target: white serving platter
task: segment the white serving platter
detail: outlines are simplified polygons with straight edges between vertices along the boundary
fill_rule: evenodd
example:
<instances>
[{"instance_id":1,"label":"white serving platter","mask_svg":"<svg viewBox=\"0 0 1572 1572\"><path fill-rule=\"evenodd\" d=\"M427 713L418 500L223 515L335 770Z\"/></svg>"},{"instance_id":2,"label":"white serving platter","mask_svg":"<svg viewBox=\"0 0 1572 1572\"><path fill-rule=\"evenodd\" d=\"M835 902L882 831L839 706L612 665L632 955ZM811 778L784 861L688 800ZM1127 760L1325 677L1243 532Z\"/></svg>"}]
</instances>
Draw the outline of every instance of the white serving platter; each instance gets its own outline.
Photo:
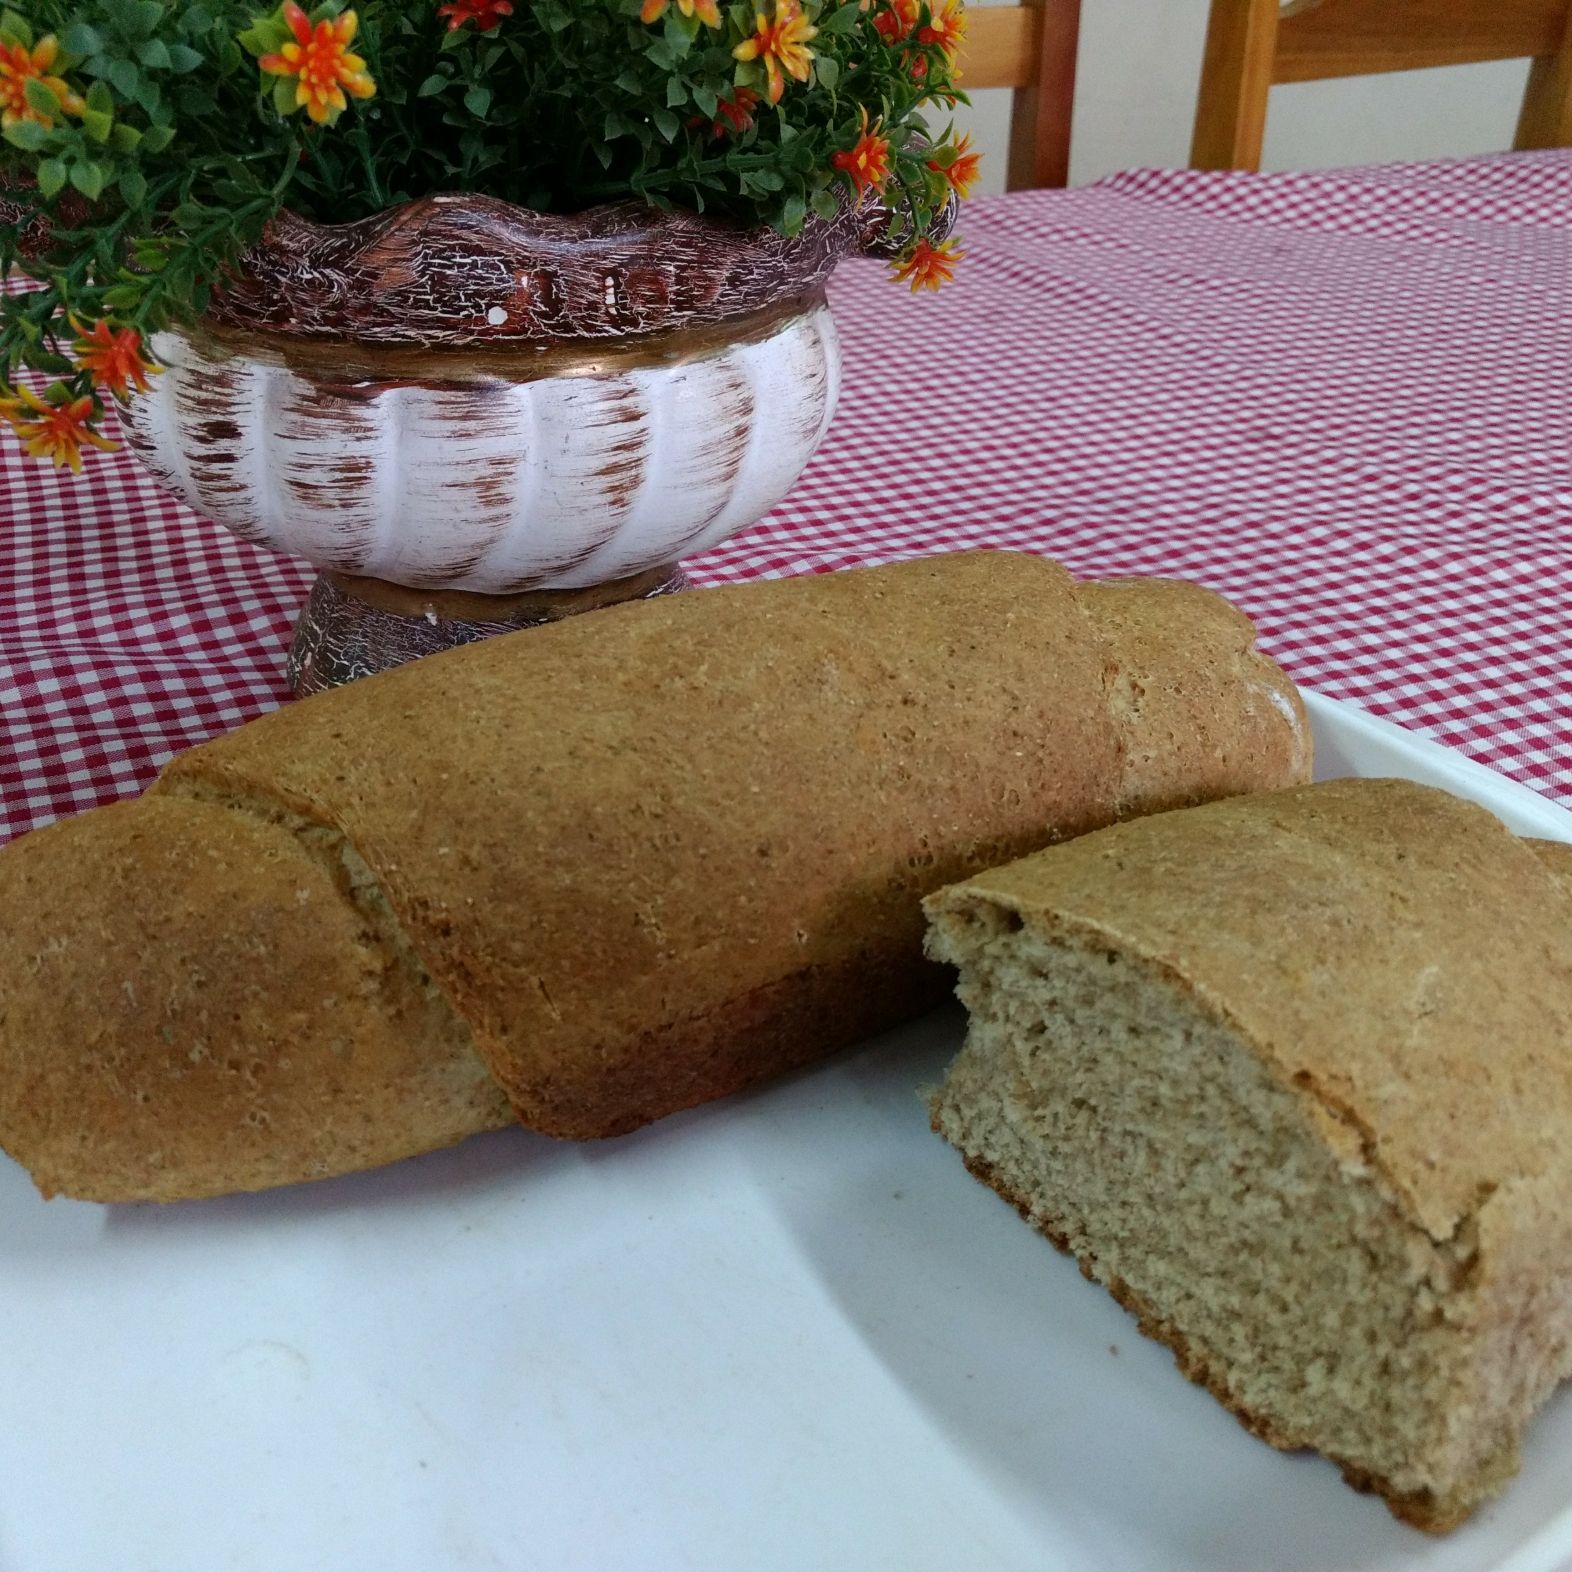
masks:
<instances>
[{"instance_id":1,"label":"white serving platter","mask_svg":"<svg viewBox=\"0 0 1572 1572\"><path fill-rule=\"evenodd\" d=\"M509 1131L385 1171L296 1190L160 1209L40 1202L21 1170L0 1158L0 1572L1181 1572L1558 1572L1572 1561L1572 1390L1563 1390L1529 1435L1523 1472L1502 1500L1446 1541L1401 1527L1318 1458L1277 1454L1251 1438L1111 1302L966 1172L928 1128L917 1088L934 1080L960 1041L960 1014L949 1011L757 1094L699 1110L617 1142L572 1147ZM1572 839L1572 815L1482 768L1348 706L1311 698L1322 773L1410 775L1480 800L1521 832Z\"/></svg>"}]
</instances>

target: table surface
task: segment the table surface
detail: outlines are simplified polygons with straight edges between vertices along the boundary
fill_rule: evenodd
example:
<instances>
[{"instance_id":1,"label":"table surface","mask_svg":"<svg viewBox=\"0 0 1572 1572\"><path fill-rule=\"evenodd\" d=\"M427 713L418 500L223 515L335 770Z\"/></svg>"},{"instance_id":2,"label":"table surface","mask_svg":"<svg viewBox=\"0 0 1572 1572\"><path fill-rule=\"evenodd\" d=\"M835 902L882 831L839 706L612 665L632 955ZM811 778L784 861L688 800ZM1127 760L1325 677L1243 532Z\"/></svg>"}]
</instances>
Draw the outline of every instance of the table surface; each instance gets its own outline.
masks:
<instances>
[{"instance_id":1,"label":"table surface","mask_svg":"<svg viewBox=\"0 0 1572 1572\"><path fill-rule=\"evenodd\" d=\"M1006 547L1052 554L1080 575L1171 574L1222 590L1257 620L1262 643L1303 683L1366 706L1572 805L1572 400L1572 152L1302 174L1131 172L1079 190L1023 193L975 202L964 216L965 263L953 287L915 300L866 261L843 265L832 292L847 358L844 394L832 432L793 494L766 520L689 566L702 583L829 569L963 547ZM169 500L123 455L90 461L84 478L54 474L0 439L0 839L143 788L171 754L283 701L282 657L310 569L233 539Z\"/></svg>"}]
</instances>

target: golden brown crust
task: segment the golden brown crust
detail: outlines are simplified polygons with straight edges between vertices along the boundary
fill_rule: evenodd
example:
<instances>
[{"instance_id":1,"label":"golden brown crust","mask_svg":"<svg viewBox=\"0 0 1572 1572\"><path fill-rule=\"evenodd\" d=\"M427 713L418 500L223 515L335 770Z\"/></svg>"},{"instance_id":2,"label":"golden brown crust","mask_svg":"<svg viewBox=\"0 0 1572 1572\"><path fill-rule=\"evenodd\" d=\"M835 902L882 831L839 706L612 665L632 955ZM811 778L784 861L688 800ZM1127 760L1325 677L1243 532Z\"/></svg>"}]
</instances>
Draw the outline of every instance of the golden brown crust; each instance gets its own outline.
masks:
<instances>
[{"instance_id":1,"label":"golden brown crust","mask_svg":"<svg viewBox=\"0 0 1572 1572\"><path fill-rule=\"evenodd\" d=\"M258 1188L376 1165L507 1122L509 1112L452 1014L423 988L412 964L385 949L372 918L349 901L328 857L281 827L200 803L156 796L79 817L25 838L0 856L0 947L9 973L0 1020L0 1146L30 1169L41 1189L100 1201L167 1199Z\"/></svg>"},{"instance_id":2,"label":"golden brown crust","mask_svg":"<svg viewBox=\"0 0 1572 1572\"><path fill-rule=\"evenodd\" d=\"M966 873L1103 824L1145 804L1144 783L1125 784L1122 764L1140 730L1111 713L1106 694L1119 658L1062 568L1028 555L980 552L800 580L722 589L595 614L435 659L279 713L174 763L163 789L263 793L342 831L375 871L415 949L459 1011L526 1124L553 1135L603 1135L734 1090L813 1053L766 1022L746 1036L752 1050L718 1051L716 1037L750 1000L789 996L812 1019L857 1018L856 951L888 955L887 998L909 998L908 1015L932 994L920 953L922 893ZM1126 658L1157 689L1220 642L1231 667L1248 647L1248 625L1206 592L1166 585L1191 639ZM1282 775L1253 721L1234 772L1207 772L1206 793Z\"/></svg>"},{"instance_id":3,"label":"golden brown crust","mask_svg":"<svg viewBox=\"0 0 1572 1572\"><path fill-rule=\"evenodd\" d=\"M1489 1193L1517 1176L1569 1171L1572 1159L1564 1134L1572 1114L1572 987L1550 982L1572 978L1572 889L1484 809L1407 781L1354 780L1258 795L1122 825L968 881L933 898L934 911L997 903L1050 930L1096 933L1164 968L1198 1005L1227 1019L1271 1066L1370 1157L1404 1210L1437 1240L1449 1239Z\"/></svg>"},{"instance_id":4,"label":"golden brown crust","mask_svg":"<svg viewBox=\"0 0 1572 1572\"><path fill-rule=\"evenodd\" d=\"M1054 564L1021 554L981 553L688 595L593 614L455 651L296 705L177 759L148 800L29 838L0 857L0 939L48 982L12 972L0 1035L0 1138L51 1187L97 1198L168 1197L276 1184L391 1160L500 1122L499 1083L528 1125L574 1138L612 1134L750 1084L927 1008L945 982L920 956L922 894L998 861L1173 800L1301 777L1306 766L1294 703L1257 705L1256 688L1291 691L1226 602L1183 585L1085 592ZM144 975L164 1004L122 1019L113 999L145 934ZM1222 715L1197 748L1173 725L1169 688ZM234 1074L160 1057L202 1041ZM1111 684L1143 685L1145 704L1109 704ZM1177 768L1156 770L1156 753L1190 746ZM1225 769L1209 763L1213 740L1230 735Z\"/></svg>"},{"instance_id":5,"label":"golden brown crust","mask_svg":"<svg viewBox=\"0 0 1572 1572\"><path fill-rule=\"evenodd\" d=\"M1188 806L1231 795L1309 782L1311 761L1310 731L1302 700L1288 676L1255 649L1253 624L1242 612L1214 593L1181 580L1130 579L1083 584L1077 594L1114 658L1109 701L1125 741L1119 804L1121 818Z\"/></svg>"},{"instance_id":6,"label":"golden brown crust","mask_svg":"<svg viewBox=\"0 0 1572 1572\"><path fill-rule=\"evenodd\" d=\"M986 1160L963 1151L962 1157L968 1171L1012 1205L1026 1222L1048 1239L1058 1250L1076 1260L1084 1278L1103 1286L1136 1321L1141 1334L1170 1348L1181 1374L1210 1393L1253 1435L1277 1449L1288 1451L1313 1449L1308 1441L1288 1434L1267 1417L1252 1411L1236 1397L1221 1367L1208 1359L1174 1323L1158 1314L1124 1279L1112 1274L1105 1275L1093 1251L1074 1249L1066 1232L1041 1213ZM1379 1496L1396 1518L1430 1534L1446 1534L1467 1519L1479 1503L1470 1497L1438 1498L1433 1491L1401 1491L1382 1475L1331 1454L1324 1454L1339 1468L1345 1481L1354 1489ZM931 1121L934 1132L943 1135L936 1113Z\"/></svg>"},{"instance_id":7,"label":"golden brown crust","mask_svg":"<svg viewBox=\"0 0 1572 1572\"><path fill-rule=\"evenodd\" d=\"M1565 884L1572 888L1572 843L1534 839L1530 839L1524 842Z\"/></svg>"}]
</instances>

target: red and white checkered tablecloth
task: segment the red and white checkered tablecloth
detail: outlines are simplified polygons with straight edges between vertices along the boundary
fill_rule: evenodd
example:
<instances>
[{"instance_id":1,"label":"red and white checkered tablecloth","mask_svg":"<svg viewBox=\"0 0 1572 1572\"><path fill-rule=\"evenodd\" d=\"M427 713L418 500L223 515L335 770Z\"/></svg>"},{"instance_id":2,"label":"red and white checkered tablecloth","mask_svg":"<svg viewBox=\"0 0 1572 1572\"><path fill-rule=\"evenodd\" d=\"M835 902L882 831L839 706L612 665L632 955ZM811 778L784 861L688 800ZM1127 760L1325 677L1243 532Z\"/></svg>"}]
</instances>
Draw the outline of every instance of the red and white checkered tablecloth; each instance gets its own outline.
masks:
<instances>
[{"instance_id":1,"label":"red and white checkered tablecloth","mask_svg":"<svg viewBox=\"0 0 1572 1572\"><path fill-rule=\"evenodd\" d=\"M847 354L844 396L832 433L791 498L763 522L692 565L705 583L817 570L979 545L1052 553L1080 575L1183 575L1222 590L1257 619L1263 643L1305 684L1364 704L1572 805L1572 152L1307 174L1128 173L1079 190L1024 193L974 203L964 217L965 265L951 289L915 301L863 261L844 265L832 291ZM79 481L40 468L0 441L0 839L143 787L171 754L282 701L282 655L310 570L234 540L167 499L126 458L99 459Z\"/></svg>"}]
</instances>

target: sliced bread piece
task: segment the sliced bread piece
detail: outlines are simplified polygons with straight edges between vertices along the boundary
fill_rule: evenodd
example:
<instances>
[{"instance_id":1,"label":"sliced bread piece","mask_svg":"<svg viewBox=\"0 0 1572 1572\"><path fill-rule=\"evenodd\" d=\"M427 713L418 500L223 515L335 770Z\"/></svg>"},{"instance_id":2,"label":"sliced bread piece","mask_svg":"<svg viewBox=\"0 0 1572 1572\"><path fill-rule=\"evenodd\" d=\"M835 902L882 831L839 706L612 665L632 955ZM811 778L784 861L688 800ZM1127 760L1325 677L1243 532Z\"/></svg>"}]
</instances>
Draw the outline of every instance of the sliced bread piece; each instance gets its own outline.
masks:
<instances>
[{"instance_id":1,"label":"sliced bread piece","mask_svg":"<svg viewBox=\"0 0 1572 1572\"><path fill-rule=\"evenodd\" d=\"M1409 1523L1436 1532L1456 1526L1515 1472L1525 1422L1572 1368L1572 883L1572 858L1513 838L1490 814L1443 793L1401 781L1348 781L1262 794L1122 825L970 879L928 898L931 954L956 964L971 1023L966 1044L932 1103L933 1126L963 1152L966 1163L1174 1349L1180 1367L1276 1447L1316 1447Z\"/></svg>"}]
</instances>

